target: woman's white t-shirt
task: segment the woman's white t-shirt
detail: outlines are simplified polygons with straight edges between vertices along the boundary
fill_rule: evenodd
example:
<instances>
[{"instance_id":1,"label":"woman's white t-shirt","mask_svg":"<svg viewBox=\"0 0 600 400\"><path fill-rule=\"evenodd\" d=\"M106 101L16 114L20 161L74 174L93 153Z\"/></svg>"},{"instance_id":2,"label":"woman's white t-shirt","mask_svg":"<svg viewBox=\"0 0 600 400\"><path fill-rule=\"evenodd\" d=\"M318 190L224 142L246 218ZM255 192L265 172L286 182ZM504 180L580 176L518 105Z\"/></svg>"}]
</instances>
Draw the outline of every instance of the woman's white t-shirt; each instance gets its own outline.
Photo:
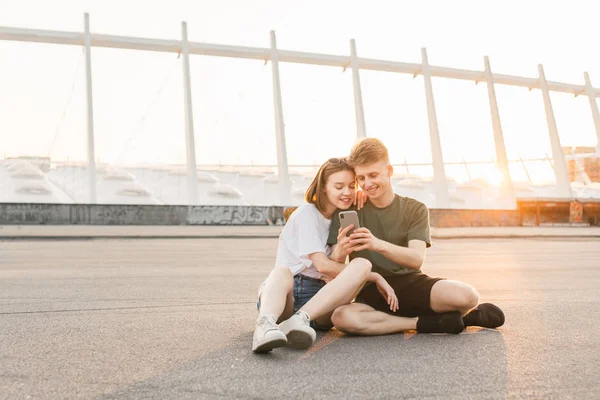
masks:
<instances>
[{"instance_id":1,"label":"woman's white t-shirt","mask_svg":"<svg viewBox=\"0 0 600 400\"><path fill-rule=\"evenodd\" d=\"M313 278L320 279L322 275L313 264L308 256L313 253L322 252L329 256L331 252L331 248L327 243L331 221L325 218L317 209L314 204L304 204L296 209L291 215L283 229L280 235L275 267L288 267L294 276L300 273Z\"/></svg>"}]
</instances>

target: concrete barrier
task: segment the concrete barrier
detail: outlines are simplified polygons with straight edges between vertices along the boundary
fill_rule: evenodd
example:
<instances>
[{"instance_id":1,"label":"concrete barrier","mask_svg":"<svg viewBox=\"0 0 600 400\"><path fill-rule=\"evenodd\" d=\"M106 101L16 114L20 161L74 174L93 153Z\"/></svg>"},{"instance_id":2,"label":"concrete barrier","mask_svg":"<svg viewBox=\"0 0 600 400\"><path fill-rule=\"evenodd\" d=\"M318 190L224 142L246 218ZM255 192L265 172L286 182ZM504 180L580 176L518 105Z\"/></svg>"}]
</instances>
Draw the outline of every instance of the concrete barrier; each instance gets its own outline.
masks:
<instances>
[{"instance_id":1,"label":"concrete barrier","mask_svg":"<svg viewBox=\"0 0 600 400\"><path fill-rule=\"evenodd\" d=\"M0 225L279 225L284 224L295 207L261 206L176 206L154 205L96 205L74 204L24 204L0 203ZM435 227L449 227L520 226L519 210L458 210L430 209L430 224Z\"/></svg>"},{"instance_id":2,"label":"concrete barrier","mask_svg":"<svg viewBox=\"0 0 600 400\"><path fill-rule=\"evenodd\" d=\"M102 205L68 204L24 204L0 203L0 225L270 225L285 224L284 207L262 206L173 206L151 205Z\"/></svg>"},{"instance_id":3,"label":"concrete barrier","mask_svg":"<svg viewBox=\"0 0 600 400\"><path fill-rule=\"evenodd\" d=\"M430 224L434 227L446 228L459 227L479 227L520 226L520 215L519 210L489 210L445 209L430 209Z\"/></svg>"}]
</instances>

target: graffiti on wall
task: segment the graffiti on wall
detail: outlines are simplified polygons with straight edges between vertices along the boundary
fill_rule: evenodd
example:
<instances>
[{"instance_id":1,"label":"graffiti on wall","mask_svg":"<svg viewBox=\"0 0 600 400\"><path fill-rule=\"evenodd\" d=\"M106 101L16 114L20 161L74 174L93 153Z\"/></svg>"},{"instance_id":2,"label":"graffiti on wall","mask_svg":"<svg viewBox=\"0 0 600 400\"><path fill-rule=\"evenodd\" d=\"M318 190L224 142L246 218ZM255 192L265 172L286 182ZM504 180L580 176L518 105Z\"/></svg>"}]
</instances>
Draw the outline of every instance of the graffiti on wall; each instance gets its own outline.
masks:
<instances>
[{"instance_id":1,"label":"graffiti on wall","mask_svg":"<svg viewBox=\"0 0 600 400\"><path fill-rule=\"evenodd\" d=\"M7 224L20 224L27 225L48 224L52 222L63 210L60 206L56 206L43 204L3 204L0 208L0 223Z\"/></svg>"},{"instance_id":2,"label":"graffiti on wall","mask_svg":"<svg viewBox=\"0 0 600 400\"><path fill-rule=\"evenodd\" d=\"M188 212L187 223L191 225L281 225L285 222L282 207L252 206L190 206Z\"/></svg>"},{"instance_id":3,"label":"graffiti on wall","mask_svg":"<svg viewBox=\"0 0 600 400\"><path fill-rule=\"evenodd\" d=\"M104 205L99 205L94 207L95 215L93 215L93 220L103 224L114 225L143 225L149 222L157 223L151 220L147 222L145 222L150 216L144 211L148 211L143 206L131 205L122 205L118 206Z\"/></svg>"},{"instance_id":4,"label":"graffiti on wall","mask_svg":"<svg viewBox=\"0 0 600 400\"><path fill-rule=\"evenodd\" d=\"M0 225L5 224L34 225L47 224L122 225L272 225L284 225L293 210L276 206L176 206L148 205L141 206L135 205L92 205L14 204L0 203Z\"/></svg>"}]
</instances>

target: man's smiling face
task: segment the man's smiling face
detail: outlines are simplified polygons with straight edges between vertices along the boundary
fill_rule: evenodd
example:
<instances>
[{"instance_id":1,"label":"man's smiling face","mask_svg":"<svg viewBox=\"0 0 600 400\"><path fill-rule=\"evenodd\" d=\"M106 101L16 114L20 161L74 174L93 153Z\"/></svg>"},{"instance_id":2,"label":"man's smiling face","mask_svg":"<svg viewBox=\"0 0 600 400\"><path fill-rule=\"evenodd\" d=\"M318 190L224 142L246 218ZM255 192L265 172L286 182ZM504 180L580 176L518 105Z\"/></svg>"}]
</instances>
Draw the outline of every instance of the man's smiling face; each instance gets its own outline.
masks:
<instances>
[{"instance_id":1,"label":"man's smiling face","mask_svg":"<svg viewBox=\"0 0 600 400\"><path fill-rule=\"evenodd\" d=\"M372 164L364 165L358 165L354 167L358 183L368 196L371 199L378 199L387 194L391 190L392 190L390 178L392 176L393 170L390 164L385 160L383 160Z\"/></svg>"}]
</instances>

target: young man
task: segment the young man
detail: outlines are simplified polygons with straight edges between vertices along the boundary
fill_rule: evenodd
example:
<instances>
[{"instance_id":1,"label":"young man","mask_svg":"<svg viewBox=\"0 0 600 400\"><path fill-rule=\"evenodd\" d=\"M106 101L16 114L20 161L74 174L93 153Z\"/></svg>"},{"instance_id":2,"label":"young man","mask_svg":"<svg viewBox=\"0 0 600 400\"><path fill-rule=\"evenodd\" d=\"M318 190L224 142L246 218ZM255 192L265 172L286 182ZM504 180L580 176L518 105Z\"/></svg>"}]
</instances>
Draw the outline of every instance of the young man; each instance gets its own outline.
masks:
<instances>
[{"instance_id":1,"label":"young man","mask_svg":"<svg viewBox=\"0 0 600 400\"><path fill-rule=\"evenodd\" d=\"M332 219L328 244L336 244L331 257L341 263L347 256L367 258L373 264L373 272L381 274L393 288L398 299L398 311L391 312L385 300L374 285L367 285L361 290L354 303L337 308L332 316L332 321L337 329L349 333L363 335L379 335L395 333L413 329L427 333L460 333L469 325L495 328L504 324L504 314L497 306L487 303L478 305L479 297L474 288L461 282L431 277L421 272L427 248L431 246L428 208L417 200L395 194L391 182L393 169L390 163L387 149L379 139L367 138L355 144L348 161L354 167L359 185L366 192L369 200L358 213L360 225L349 237L338 234L340 226L337 212Z\"/></svg>"}]
</instances>

